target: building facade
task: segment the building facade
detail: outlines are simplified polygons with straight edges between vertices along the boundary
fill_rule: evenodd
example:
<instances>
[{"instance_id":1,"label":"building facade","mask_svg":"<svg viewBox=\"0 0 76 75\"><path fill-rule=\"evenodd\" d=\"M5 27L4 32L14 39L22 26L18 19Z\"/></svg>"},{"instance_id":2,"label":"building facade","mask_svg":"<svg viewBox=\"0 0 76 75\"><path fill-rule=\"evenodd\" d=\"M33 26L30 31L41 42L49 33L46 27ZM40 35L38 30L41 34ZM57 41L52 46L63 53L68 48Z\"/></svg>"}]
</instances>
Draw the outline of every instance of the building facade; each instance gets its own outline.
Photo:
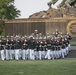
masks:
<instances>
[{"instance_id":1,"label":"building facade","mask_svg":"<svg viewBox=\"0 0 76 75\"><path fill-rule=\"evenodd\" d=\"M45 35L48 33L50 34L54 34L52 33L57 29L60 31L58 32L63 32L61 33L66 34L68 32L72 37L76 37L76 18L71 18L73 17L69 18L49 18L51 19L46 18L40 19L41 18L36 19L34 18L30 19L32 18L24 19L17 19L9 21L6 21L5 24L5 35L30 35L31 34L37 29L39 33L41 33Z\"/></svg>"}]
</instances>

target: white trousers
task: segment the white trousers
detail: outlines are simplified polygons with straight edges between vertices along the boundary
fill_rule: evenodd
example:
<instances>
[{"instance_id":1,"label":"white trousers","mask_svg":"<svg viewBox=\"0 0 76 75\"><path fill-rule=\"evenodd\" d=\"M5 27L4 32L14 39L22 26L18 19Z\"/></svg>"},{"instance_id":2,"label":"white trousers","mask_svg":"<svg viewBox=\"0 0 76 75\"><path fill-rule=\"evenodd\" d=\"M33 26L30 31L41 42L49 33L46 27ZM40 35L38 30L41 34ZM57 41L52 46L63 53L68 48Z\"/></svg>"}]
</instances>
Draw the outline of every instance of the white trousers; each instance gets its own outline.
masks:
<instances>
[{"instance_id":1,"label":"white trousers","mask_svg":"<svg viewBox=\"0 0 76 75\"><path fill-rule=\"evenodd\" d=\"M10 58L10 50L6 49L5 48L6 60L9 60Z\"/></svg>"},{"instance_id":2,"label":"white trousers","mask_svg":"<svg viewBox=\"0 0 76 75\"><path fill-rule=\"evenodd\" d=\"M53 61L56 57L56 51L55 50L51 52L53 52L53 59L52 57Z\"/></svg>"},{"instance_id":3,"label":"white trousers","mask_svg":"<svg viewBox=\"0 0 76 75\"><path fill-rule=\"evenodd\" d=\"M5 49L5 53L6 57L5 55L6 59L7 60L11 59L12 61L13 57L13 50L9 49L11 50Z\"/></svg>"},{"instance_id":4,"label":"white trousers","mask_svg":"<svg viewBox=\"0 0 76 75\"><path fill-rule=\"evenodd\" d=\"M39 52L38 51L34 51L35 59L38 59L39 57Z\"/></svg>"},{"instance_id":5,"label":"white trousers","mask_svg":"<svg viewBox=\"0 0 76 75\"><path fill-rule=\"evenodd\" d=\"M50 49L50 56L52 60L54 58L53 53L52 49L51 51Z\"/></svg>"},{"instance_id":6,"label":"white trousers","mask_svg":"<svg viewBox=\"0 0 76 75\"><path fill-rule=\"evenodd\" d=\"M62 57L61 56L61 50L58 50L58 58Z\"/></svg>"},{"instance_id":7,"label":"white trousers","mask_svg":"<svg viewBox=\"0 0 76 75\"><path fill-rule=\"evenodd\" d=\"M19 49L15 49L15 60L19 60Z\"/></svg>"},{"instance_id":8,"label":"white trousers","mask_svg":"<svg viewBox=\"0 0 76 75\"><path fill-rule=\"evenodd\" d=\"M35 58L34 54L34 50L32 50L32 60L36 59Z\"/></svg>"},{"instance_id":9,"label":"white trousers","mask_svg":"<svg viewBox=\"0 0 76 75\"><path fill-rule=\"evenodd\" d=\"M25 58L27 59L31 58L29 57L30 53L28 48L26 51L25 49Z\"/></svg>"},{"instance_id":10,"label":"white trousers","mask_svg":"<svg viewBox=\"0 0 76 75\"><path fill-rule=\"evenodd\" d=\"M4 50L1 50L1 59L4 60L5 60L5 57Z\"/></svg>"},{"instance_id":11,"label":"white trousers","mask_svg":"<svg viewBox=\"0 0 76 75\"><path fill-rule=\"evenodd\" d=\"M19 49L19 58L21 61L22 57L22 49Z\"/></svg>"},{"instance_id":12,"label":"white trousers","mask_svg":"<svg viewBox=\"0 0 76 75\"><path fill-rule=\"evenodd\" d=\"M45 57L45 51L41 51L41 59L44 59Z\"/></svg>"},{"instance_id":13,"label":"white trousers","mask_svg":"<svg viewBox=\"0 0 76 75\"><path fill-rule=\"evenodd\" d=\"M15 57L15 50L11 49L12 54L11 59L14 59Z\"/></svg>"},{"instance_id":14,"label":"white trousers","mask_svg":"<svg viewBox=\"0 0 76 75\"><path fill-rule=\"evenodd\" d=\"M56 58L59 58L59 50L57 50L56 53Z\"/></svg>"},{"instance_id":15,"label":"white trousers","mask_svg":"<svg viewBox=\"0 0 76 75\"><path fill-rule=\"evenodd\" d=\"M13 59L13 54L12 50L9 50L9 59L13 60L11 59Z\"/></svg>"},{"instance_id":16,"label":"white trousers","mask_svg":"<svg viewBox=\"0 0 76 75\"><path fill-rule=\"evenodd\" d=\"M65 56L65 49L61 49L61 55L63 59Z\"/></svg>"},{"instance_id":17,"label":"white trousers","mask_svg":"<svg viewBox=\"0 0 76 75\"><path fill-rule=\"evenodd\" d=\"M39 51L39 58L41 61L41 51Z\"/></svg>"},{"instance_id":18,"label":"white trousers","mask_svg":"<svg viewBox=\"0 0 76 75\"><path fill-rule=\"evenodd\" d=\"M66 47L66 55L68 55L69 51L69 47Z\"/></svg>"},{"instance_id":19,"label":"white trousers","mask_svg":"<svg viewBox=\"0 0 76 75\"><path fill-rule=\"evenodd\" d=\"M26 58L26 50L24 48L22 51L22 59L25 60Z\"/></svg>"},{"instance_id":20,"label":"white trousers","mask_svg":"<svg viewBox=\"0 0 76 75\"><path fill-rule=\"evenodd\" d=\"M35 59L34 56L34 50L32 49L30 49L30 60L34 60Z\"/></svg>"},{"instance_id":21,"label":"white trousers","mask_svg":"<svg viewBox=\"0 0 76 75\"><path fill-rule=\"evenodd\" d=\"M50 59L51 59L50 54L50 50L48 50L46 55L45 58Z\"/></svg>"}]
</instances>

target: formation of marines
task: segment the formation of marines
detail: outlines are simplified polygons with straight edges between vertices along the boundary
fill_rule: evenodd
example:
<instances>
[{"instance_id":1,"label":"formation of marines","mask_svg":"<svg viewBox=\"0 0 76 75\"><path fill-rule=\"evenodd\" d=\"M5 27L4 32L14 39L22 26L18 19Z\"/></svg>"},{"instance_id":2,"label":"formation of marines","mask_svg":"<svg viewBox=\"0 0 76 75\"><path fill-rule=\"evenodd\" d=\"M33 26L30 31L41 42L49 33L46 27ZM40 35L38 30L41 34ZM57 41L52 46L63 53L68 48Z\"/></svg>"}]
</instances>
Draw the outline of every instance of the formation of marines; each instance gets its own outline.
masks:
<instances>
[{"instance_id":1,"label":"formation of marines","mask_svg":"<svg viewBox=\"0 0 76 75\"><path fill-rule=\"evenodd\" d=\"M69 53L70 47L70 43L71 37L68 33L65 35L64 35L57 30L52 34L54 35L50 35L44 36L40 33L38 35L38 30L35 30L35 32L29 36L28 37L26 36L21 36L23 37L17 36L19 35L14 36L0 37L0 56L2 60L41 60L48 59L48 60L52 59L55 60L53 59L65 58Z\"/></svg>"}]
</instances>

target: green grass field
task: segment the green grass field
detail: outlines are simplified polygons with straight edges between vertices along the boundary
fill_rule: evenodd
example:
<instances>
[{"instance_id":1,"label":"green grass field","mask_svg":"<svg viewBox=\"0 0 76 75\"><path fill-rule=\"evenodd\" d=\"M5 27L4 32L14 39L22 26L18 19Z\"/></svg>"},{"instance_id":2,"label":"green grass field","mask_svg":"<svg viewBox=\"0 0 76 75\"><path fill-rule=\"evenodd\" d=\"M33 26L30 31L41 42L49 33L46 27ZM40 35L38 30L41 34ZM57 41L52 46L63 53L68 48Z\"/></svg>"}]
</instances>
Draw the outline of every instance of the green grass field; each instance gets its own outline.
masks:
<instances>
[{"instance_id":1,"label":"green grass field","mask_svg":"<svg viewBox=\"0 0 76 75\"><path fill-rule=\"evenodd\" d=\"M29 61L31 60L21 61L22 60L18 61L13 60L11 61L4 61L0 60L0 75L76 75L76 59L67 59L63 60L65 59L61 59L59 60L41 60Z\"/></svg>"}]
</instances>

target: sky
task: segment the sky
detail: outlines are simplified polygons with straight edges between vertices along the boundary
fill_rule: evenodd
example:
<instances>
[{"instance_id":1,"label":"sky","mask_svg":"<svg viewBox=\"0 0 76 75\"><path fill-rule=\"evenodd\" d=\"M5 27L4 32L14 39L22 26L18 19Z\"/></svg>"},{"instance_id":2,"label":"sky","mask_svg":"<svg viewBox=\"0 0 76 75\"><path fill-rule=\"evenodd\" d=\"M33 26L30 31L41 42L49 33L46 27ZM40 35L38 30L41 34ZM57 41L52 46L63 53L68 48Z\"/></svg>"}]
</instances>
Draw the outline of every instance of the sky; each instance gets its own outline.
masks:
<instances>
[{"instance_id":1,"label":"sky","mask_svg":"<svg viewBox=\"0 0 76 75\"><path fill-rule=\"evenodd\" d=\"M15 0L15 4L13 5L17 6L15 7L21 11L21 16L18 18L27 18L34 13L45 10L49 10L47 9L49 8L47 4L50 0ZM54 5L52 5L53 8L57 8L55 7L60 3L61 3L62 0L60 0Z\"/></svg>"}]
</instances>

